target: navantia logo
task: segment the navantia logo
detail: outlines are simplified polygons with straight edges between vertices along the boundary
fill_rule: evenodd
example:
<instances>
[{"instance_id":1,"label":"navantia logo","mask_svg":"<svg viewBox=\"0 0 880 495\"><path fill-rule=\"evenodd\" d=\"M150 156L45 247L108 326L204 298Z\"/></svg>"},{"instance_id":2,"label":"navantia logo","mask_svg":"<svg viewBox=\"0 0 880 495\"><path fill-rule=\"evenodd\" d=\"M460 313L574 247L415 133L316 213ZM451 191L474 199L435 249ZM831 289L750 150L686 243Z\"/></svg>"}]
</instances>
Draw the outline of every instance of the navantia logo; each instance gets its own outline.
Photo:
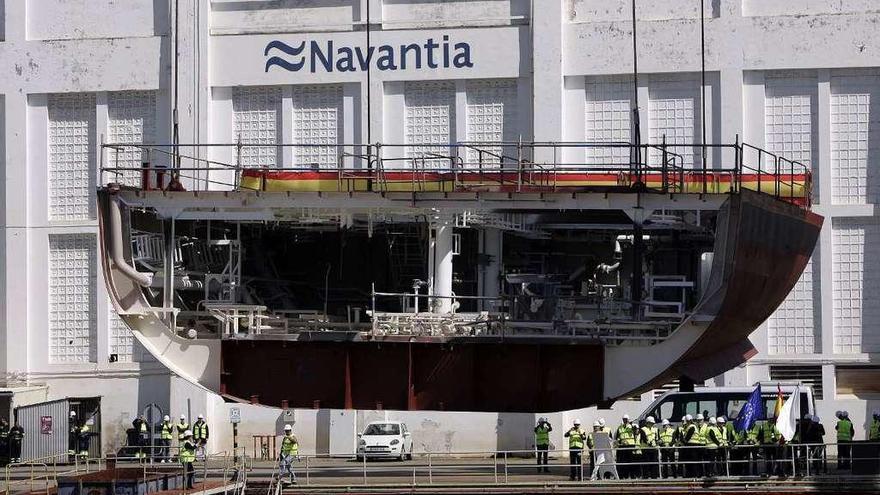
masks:
<instances>
[{"instance_id":1,"label":"navantia logo","mask_svg":"<svg viewBox=\"0 0 880 495\"><path fill-rule=\"evenodd\" d=\"M463 68L473 68L470 44L465 42L452 43L447 34L438 42L433 38L428 38L424 43L372 46L365 50L361 47L335 46L334 41L303 41L293 46L279 40L274 40L265 45L264 56L266 57L265 72L274 66L295 73L307 67L309 72L346 72L365 71L372 66L381 71L414 69Z\"/></svg>"}]
</instances>

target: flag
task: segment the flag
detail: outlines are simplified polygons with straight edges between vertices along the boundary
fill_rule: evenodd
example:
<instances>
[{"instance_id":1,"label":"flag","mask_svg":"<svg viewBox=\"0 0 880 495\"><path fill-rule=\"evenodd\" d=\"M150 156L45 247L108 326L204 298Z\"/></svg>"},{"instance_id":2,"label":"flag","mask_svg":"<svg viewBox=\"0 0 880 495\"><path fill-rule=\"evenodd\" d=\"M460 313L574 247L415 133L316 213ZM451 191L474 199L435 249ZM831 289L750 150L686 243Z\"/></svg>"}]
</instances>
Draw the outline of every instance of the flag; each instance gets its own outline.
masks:
<instances>
[{"instance_id":1,"label":"flag","mask_svg":"<svg viewBox=\"0 0 880 495\"><path fill-rule=\"evenodd\" d=\"M777 384L777 397L774 410L774 418L778 418L781 412L782 407L784 402L783 395L781 388L779 384Z\"/></svg>"},{"instance_id":2,"label":"flag","mask_svg":"<svg viewBox=\"0 0 880 495\"><path fill-rule=\"evenodd\" d=\"M795 387L795 389L783 405L777 418L776 427L781 437L790 442L795 435L798 421L800 418L800 398L799 387Z\"/></svg>"},{"instance_id":3,"label":"flag","mask_svg":"<svg viewBox=\"0 0 880 495\"><path fill-rule=\"evenodd\" d=\"M735 430L741 432L749 430L757 420L764 419L764 410L761 399L761 388L760 383L751 394L748 399L739 412L736 420L734 424Z\"/></svg>"}]
</instances>

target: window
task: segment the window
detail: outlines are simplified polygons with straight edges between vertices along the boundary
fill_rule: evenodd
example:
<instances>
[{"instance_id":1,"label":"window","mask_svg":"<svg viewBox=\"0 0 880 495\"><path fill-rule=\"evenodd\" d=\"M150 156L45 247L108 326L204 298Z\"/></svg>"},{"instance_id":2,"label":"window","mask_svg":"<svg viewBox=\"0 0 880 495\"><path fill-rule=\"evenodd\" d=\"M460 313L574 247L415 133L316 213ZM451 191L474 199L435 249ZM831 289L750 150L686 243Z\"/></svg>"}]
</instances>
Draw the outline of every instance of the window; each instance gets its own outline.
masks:
<instances>
[{"instance_id":1,"label":"window","mask_svg":"<svg viewBox=\"0 0 880 495\"><path fill-rule=\"evenodd\" d=\"M53 363L84 363L96 361L96 305L95 298L96 276L96 246L95 237L91 234L63 234L49 236L49 360Z\"/></svg>"},{"instance_id":2,"label":"window","mask_svg":"<svg viewBox=\"0 0 880 495\"><path fill-rule=\"evenodd\" d=\"M857 204L874 203L880 200L880 167L880 91L877 75L853 75L832 76L831 87L831 151L833 202L839 204Z\"/></svg>"},{"instance_id":3,"label":"window","mask_svg":"<svg viewBox=\"0 0 880 495\"><path fill-rule=\"evenodd\" d=\"M378 424L372 424L368 426L364 433L365 436L372 435L400 435L400 429L398 424L389 423L385 423L381 424L377 423Z\"/></svg>"},{"instance_id":4,"label":"window","mask_svg":"<svg viewBox=\"0 0 880 495\"><path fill-rule=\"evenodd\" d=\"M320 86L296 86L293 91L293 143L322 144L327 146L294 147L294 161L297 166L307 166L317 168L338 168L340 152L336 145L340 142L342 120L342 87L337 85L324 85Z\"/></svg>"},{"instance_id":5,"label":"window","mask_svg":"<svg viewBox=\"0 0 880 495\"><path fill-rule=\"evenodd\" d=\"M669 151L679 154L681 158L677 164L689 168L701 167L701 153L690 145L699 142L701 125L700 118L700 87L699 80L690 76L653 81L649 85L649 144L657 145L661 144L665 136L666 144L682 144L687 146L671 147ZM661 160L660 151L654 150L651 153L651 163L660 165Z\"/></svg>"},{"instance_id":6,"label":"window","mask_svg":"<svg viewBox=\"0 0 880 495\"><path fill-rule=\"evenodd\" d=\"M155 143L155 122L156 104L155 93L150 91L111 92L108 97L108 141L112 143L144 143L151 144ZM128 147L120 150L107 150L106 158L108 166L125 169L115 176L105 178L129 186L139 186L141 181L141 174L139 170L144 162L151 162L159 157L152 157L148 151Z\"/></svg>"},{"instance_id":7,"label":"window","mask_svg":"<svg viewBox=\"0 0 880 495\"><path fill-rule=\"evenodd\" d=\"M450 150L447 145L453 141L455 114L455 85L449 82L408 82L405 88L405 127L406 157L415 158L436 156L445 157L450 155ZM448 167L448 159L425 160L426 167Z\"/></svg>"},{"instance_id":8,"label":"window","mask_svg":"<svg viewBox=\"0 0 880 495\"><path fill-rule=\"evenodd\" d=\"M96 106L94 94L51 94L48 99L48 130L49 158L50 219L64 221L93 219L95 214L93 196L96 182L95 147L95 110Z\"/></svg>"},{"instance_id":9,"label":"window","mask_svg":"<svg viewBox=\"0 0 880 495\"><path fill-rule=\"evenodd\" d=\"M799 382L812 388L814 399L823 399L822 369L819 365L801 365L793 366L771 365L769 372L771 382L779 381L782 382Z\"/></svg>"},{"instance_id":10,"label":"window","mask_svg":"<svg viewBox=\"0 0 880 495\"><path fill-rule=\"evenodd\" d=\"M811 259L807 264L801 276L784 301L768 320L768 353L773 355L792 354L811 354L816 352L816 344L818 340L818 329L816 323L822 321L818 316L820 305L818 300L819 296L814 289L813 280L813 263Z\"/></svg>"},{"instance_id":11,"label":"window","mask_svg":"<svg viewBox=\"0 0 880 495\"><path fill-rule=\"evenodd\" d=\"M817 127L817 82L815 77L798 73L769 73L765 79L765 142L768 150L790 160L799 161L808 167L812 167L812 160L817 140L815 134Z\"/></svg>"},{"instance_id":12,"label":"window","mask_svg":"<svg viewBox=\"0 0 880 495\"><path fill-rule=\"evenodd\" d=\"M588 78L585 85L586 94L585 117L585 141L589 143L631 143L633 131L632 124L632 107L633 87L631 79L618 77L604 78ZM626 147L593 147L586 149L586 162L591 165L628 167L630 163L630 149Z\"/></svg>"},{"instance_id":13,"label":"window","mask_svg":"<svg viewBox=\"0 0 880 495\"><path fill-rule=\"evenodd\" d=\"M875 260L880 258L880 225L873 220L834 220L833 225L833 309L834 353L853 353L876 352L880 349L880 305L876 299L880 291L880 275L877 263L865 263L866 259Z\"/></svg>"},{"instance_id":14,"label":"window","mask_svg":"<svg viewBox=\"0 0 880 495\"><path fill-rule=\"evenodd\" d=\"M517 88L515 80L470 81L467 86L467 142L513 142L519 139L517 128ZM515 147L486 146L476 146L480 150L468 149L467 158L469 166L477 167L502 163L502 156L510 157L504 161L516 160Z\"/></svg>"},{"instance_id":15,"label":"window","mask_svg":"<svg viewBox=\"0 0 880 495\"><path fill-rule=\"evenodd\" d=\"M279 160L279 148L275 145L279 142L277 133L281 96L280 89L269 87L254 87L250 88L233 88L233 103L234 139L243 144L265 144L274 146L242 146L240 160L241 166L245 168L275 168Z\"/></svg>"}]
</instances>

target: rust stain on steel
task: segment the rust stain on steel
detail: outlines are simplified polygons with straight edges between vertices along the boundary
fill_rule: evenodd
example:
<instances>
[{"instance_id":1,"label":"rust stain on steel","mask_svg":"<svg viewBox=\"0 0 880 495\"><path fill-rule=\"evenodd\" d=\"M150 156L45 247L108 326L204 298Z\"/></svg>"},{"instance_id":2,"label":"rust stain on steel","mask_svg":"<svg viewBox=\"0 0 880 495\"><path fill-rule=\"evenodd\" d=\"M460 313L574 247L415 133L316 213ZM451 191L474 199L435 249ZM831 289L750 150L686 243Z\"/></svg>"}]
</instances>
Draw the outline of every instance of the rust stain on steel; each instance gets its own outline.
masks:
<instances>
[{"instance_id":1,"label":"rust stain on steel","mask_svg":"<svg viewBox=\"0 0 880 495\"><path fill-rule=\"evenodd\" d=\"M519 412L572 409L597 402L600 398L603 368L603 347L597 344L497 343L466 343L440 344L388 342L300 342L240 341L223 341L223 385L227 394L237 397L261 396L261 403L278 406L286 399L290 407L311 408L317 403L326 408L426 410Z\"/></svg>"}]
</instances>

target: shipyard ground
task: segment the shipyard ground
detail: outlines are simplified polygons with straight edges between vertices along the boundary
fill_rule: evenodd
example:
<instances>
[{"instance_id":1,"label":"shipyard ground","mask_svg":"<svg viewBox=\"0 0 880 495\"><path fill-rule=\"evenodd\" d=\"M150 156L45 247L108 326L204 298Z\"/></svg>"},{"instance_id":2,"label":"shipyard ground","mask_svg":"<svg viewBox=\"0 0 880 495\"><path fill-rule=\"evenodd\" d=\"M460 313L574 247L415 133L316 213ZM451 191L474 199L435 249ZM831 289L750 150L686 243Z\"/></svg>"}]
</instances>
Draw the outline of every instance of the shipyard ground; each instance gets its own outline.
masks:
<instances>
[{"instance_id":1,"label":"shipyard ground","mask_svg":"<svg viewBox=\"0 0 880 495\"><path fill-rule=\"evenodd\" d=\"M297 465L298 484L284 486L283 493L332 493L373 494L408 493L438 494L443 493L487 493L510 494L553 493L649 493L665 494L766 493L806 494L811 493L880 493L880 476L853 476L843 472L813 477L714 479L689 479L594 481L568 482L568 466L560 460L550 466L550 473L536 473L533 459L511 459L506 463L484 458L445 459L432 462L430 469L425 458L417 458L412 461L372 461L365 463L349 459L335 458L312 460L307 472L303 462ZM255 461L248 475L247 492L254 495L265 494L270 490L275 464L268 461ZM206 484L186 493L223 493L224 489L212 475ZM56 493L53 488L46 492L45 483L39 483L31 489L23 485L13 488L10 495L29 493ZM18 467L10 471L10 480L26 480L31 475L28 467Z\"/></svg>"}]
</instances>

